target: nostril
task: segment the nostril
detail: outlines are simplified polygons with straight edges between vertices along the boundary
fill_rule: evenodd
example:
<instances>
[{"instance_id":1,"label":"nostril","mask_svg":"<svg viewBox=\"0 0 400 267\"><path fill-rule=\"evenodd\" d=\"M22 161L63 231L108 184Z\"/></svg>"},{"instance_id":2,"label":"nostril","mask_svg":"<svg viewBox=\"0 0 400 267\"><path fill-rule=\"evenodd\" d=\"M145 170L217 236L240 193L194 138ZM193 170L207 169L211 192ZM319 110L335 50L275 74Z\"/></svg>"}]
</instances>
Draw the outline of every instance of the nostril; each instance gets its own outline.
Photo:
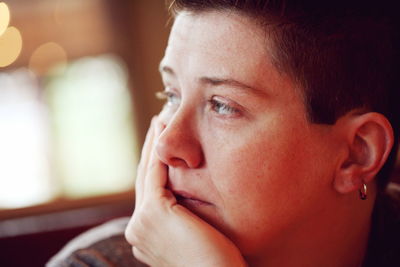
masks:
<instances>
[{"instance_id":1,"label":"nostril","mask_svg":"<svg viewBox=\"0 0 400 267\"><path fill-rule=\"evenodd\" d=\"M187 167L185 168L189 167L190 169L191 165L190 167L185 160L181 158L174 157L169 160L170 164L169 165L173 167Z\"/></svg>"}]
</instances>

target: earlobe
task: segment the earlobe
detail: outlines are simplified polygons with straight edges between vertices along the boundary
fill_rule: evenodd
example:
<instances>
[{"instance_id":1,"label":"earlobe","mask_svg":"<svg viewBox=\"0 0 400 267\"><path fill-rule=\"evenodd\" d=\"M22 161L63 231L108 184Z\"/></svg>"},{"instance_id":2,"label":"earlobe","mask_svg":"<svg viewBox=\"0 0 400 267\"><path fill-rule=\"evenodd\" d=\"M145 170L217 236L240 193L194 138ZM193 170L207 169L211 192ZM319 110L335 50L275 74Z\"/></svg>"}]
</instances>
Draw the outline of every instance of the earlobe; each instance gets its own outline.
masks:
<instances>
[{"instance_id":1,"label":"earlobe","mask_svg":"<svg viewBox=\"0 0 400 267\"><path fill-rule=\"evenodd\" d=\"M341 193L349 193L361 189L366 184L372 182L376 175L385 163L393 145L393 130L388 120L381 114L373 112L369 112L361 115L354 115L343 118L345 122L341 124L343 135L343 140L347 151L346 155L339 163L335 176L334 186L337 191Z\"/></svg>"}]
</instances>

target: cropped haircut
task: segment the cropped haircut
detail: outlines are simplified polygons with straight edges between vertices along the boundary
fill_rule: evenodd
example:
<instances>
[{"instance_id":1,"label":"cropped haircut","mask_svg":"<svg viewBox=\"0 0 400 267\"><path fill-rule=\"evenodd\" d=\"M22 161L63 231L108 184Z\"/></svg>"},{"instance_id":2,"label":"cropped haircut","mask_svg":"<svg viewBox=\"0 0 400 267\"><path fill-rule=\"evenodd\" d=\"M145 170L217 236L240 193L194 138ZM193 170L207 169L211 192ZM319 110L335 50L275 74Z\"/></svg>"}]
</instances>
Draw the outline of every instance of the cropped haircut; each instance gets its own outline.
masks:
<instances>
[{"instance_id":1,"label":"cropped haircut","mask_svg":"<svg viewBox=\"0 0 400 267\"><path fill-rule=\"evenodd\" d=\"M175 0L167 2L173 16L182 11L196 12L213 11L235 11L253 18L267 30L273 40L272 57L276 68L289 76L300 85L303 98L309 120L313 123L322 124L334 124L340 117L353 110L364 112L374 111L383 114L391 123L394 130L395 144L385 164L377 176L378 189L384 190L387 184L396 160L399 129L399 106L396 102L400 100L397 80L399 68L398 33L394 11L395 9L389 1L373 2L366 1L275 0Z\"/></svg>"}]
</instances>

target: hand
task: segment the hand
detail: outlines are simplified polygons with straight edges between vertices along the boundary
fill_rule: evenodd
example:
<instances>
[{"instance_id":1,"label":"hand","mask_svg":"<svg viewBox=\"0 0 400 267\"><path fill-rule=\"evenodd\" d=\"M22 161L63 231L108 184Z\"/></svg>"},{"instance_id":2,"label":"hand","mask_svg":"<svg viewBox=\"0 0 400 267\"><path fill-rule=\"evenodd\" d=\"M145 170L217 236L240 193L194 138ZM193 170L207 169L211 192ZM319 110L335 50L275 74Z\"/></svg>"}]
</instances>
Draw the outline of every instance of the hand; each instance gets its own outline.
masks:
<instances>
[{"instance_id":1,"label":"hand","mask_svg":"<svg viewBox=\"0 0 400 267\"><path fill-rule=\"evenodd\" d=\"M245 262L237 247L226 237L210 225L184 207L178 204L172 192L165 188L168 177L167 166L158 159L155 150L155 141L162 131L162 127L157 118L153 118L142 152L136 183L136 199L135 210L125 232L126 239L133 247L133 254L139 260L150 266L216 266L220 267L227 266L246 266Z\"/></svg>"}]
</instances>

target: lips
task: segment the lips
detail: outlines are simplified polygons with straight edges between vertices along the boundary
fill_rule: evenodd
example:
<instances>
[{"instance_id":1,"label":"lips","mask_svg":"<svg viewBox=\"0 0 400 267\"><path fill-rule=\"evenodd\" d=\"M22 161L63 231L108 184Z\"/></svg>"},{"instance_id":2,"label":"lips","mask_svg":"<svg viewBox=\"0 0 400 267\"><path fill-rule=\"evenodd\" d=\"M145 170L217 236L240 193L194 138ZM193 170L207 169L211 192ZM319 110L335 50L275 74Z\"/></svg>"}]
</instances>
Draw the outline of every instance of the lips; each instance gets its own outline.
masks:
<instances>
[{"instance_id":1,"label":"lips","mask_svg":"<svg viewBox=\"0 0 400 267\"><path fill-rule=\"evenodd\" d=\"M172 191L178 202L180 204L185 205L183 206L190 205L210 205L212 204L208 202L201 199L196 196L185 191L177 190L172 190Z\"/></svg>"}]
</instances>

